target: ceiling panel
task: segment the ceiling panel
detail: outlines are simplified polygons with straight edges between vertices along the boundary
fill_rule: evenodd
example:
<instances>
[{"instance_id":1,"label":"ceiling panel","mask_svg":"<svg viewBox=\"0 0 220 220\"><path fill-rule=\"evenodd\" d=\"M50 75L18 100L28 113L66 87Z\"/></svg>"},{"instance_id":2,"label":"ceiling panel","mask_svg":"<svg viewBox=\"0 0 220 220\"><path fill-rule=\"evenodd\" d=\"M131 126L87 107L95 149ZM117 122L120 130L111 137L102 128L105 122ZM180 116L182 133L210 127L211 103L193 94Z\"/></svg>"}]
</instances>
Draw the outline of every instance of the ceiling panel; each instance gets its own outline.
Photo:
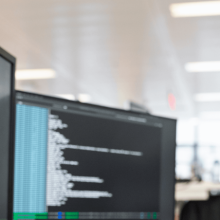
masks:
<instances>
[{"instance_id":1,"label":"ceiling panel","mask_svg":"<svg viewBox=\"0 0 220 220\"><path fill-rule=\"evenodd\" d=\"M184 68L186 62L220 60L220 17L178 18L171 18L169 10L169 5L174 2L182 2L184 1L158 0L104 0L32 0L6 1L0 0L1 5L0 12L0 45L17 57L17 69L53 68L57 74L57 78L47 80L17 81L17 88L19 89L52 95L59 94L72 94L76 96L82 93L91 95L91 102L99 104L118 107L122 108L125 102L129 100L145 105L154 113L174 117L193 117L199 114L201 104L196 103L193 98L194 93L203 92L219 91L220 73L195 73L187 73ZM168 93L173 93L176 98L176 110L172 111L168 106L167 97ZM218 105L213 105L213 109L218 109Z\"/></svg>"}]
</instances>

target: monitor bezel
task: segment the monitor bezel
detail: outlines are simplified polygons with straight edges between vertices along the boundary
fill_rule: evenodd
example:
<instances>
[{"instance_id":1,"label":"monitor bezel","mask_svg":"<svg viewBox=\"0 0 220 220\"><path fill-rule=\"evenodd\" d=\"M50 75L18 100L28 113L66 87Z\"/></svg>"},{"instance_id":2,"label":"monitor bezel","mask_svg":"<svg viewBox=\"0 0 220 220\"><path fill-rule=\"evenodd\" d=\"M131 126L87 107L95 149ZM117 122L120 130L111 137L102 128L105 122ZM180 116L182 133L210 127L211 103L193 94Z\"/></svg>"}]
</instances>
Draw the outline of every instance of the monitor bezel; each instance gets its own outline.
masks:
<instances>
[{"instance_id":1,"label":"monitor bezel","mask_svg":"<svg viewBox=\"0 0 220 220\"><path fill-rule=\"evenodd\" d=\"M9 169L8 180L8 202L7 200L8 205L7 210L7 219L9 220L13 219L13 188L14 168L14 153L15 133L15 76L16 62L16 58L0 47L0 57L1 57L10 63L12 67L11 70L10 95L11 93L10 102L10 114L9 141L9 156L8 165Z\"/></svg>"},{"instance_id":2,"label":"monitor bezel","mask_svg":"<svg viewBox=\"0 0 220 220\"><path fill-rule=\"evenodd\" d=\"M111 110L114 111L122 112L126 113L130 113L136 116L143 117L150 117L158 120L163 123L163 126L166 131L162 131L162 135L167 134L169 125L172 123L174 123L173 129L176 131L176 124L177 120L172 118L168 118L159 116L152 115L148 113L147 113L125 110L117 108L108 107L95 104L87 103L83 103L75 100L71 100L53 96L42 94L35 93L17 90L16 91L16 92L25 94L38 96L54 100L55 101L63 101L69 103L74 103L85 106ZM174 219L175 197L175 158L176 148L176 144L175 142L175 146L171 146L174 148L172 152L173 158L172 157L173 161L169 161L169 165L173 167L173 185L169 187L171 188L169 190L173 192L172 198L174 198L170 202L170 210L167 210L167 208L168 202L164 200L160 200L160 211L164 212L165 216L170 216L171 219ZM160 220L170 220L165 217L164 216L164 219L161 215ZM172 135L175 137L176 133ZM163 165L161 162L161 167L163 167ZM163 141L165 137L163 135ZM163 149L164 153L165 149ZM161 191L162 187L160 187ZM16 98L15 99L17 102ZM162 159L162 154L161 157Z\"/></svg>"}]
</instances>

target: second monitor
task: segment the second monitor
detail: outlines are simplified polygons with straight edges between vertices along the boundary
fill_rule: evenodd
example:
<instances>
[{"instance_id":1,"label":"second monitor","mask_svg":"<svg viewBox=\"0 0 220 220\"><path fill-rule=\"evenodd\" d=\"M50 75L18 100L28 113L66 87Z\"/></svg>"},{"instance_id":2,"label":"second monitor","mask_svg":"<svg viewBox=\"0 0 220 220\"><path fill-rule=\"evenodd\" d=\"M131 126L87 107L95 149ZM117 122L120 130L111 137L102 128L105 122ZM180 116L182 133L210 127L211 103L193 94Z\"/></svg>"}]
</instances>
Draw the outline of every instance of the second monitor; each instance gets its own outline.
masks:
<instances>
[{"instance_id":1,"label":"second monitor","mask_svg":"<svg viewBox=\"0 0 220 220\"><path fill-rule=\"evenodd\" d=\"M29 93L17 92L15 163L14 186L14 207L13 211L15 220L27 218L32 219L163 219L172 219L173 206L175 138L175 120L170 120L171 127L165 138L164 131L165 119L131 112L75 102Z\"/></svg>"}]
</instances>

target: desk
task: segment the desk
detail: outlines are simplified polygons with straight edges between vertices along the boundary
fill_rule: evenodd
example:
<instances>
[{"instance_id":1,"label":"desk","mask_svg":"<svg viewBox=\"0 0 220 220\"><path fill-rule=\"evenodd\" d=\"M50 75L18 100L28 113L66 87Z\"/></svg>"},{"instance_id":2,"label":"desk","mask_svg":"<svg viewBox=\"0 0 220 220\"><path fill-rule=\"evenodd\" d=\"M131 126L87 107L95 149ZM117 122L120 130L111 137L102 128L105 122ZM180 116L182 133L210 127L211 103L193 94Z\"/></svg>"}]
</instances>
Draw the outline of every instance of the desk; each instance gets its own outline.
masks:
<instances>
[{"instance_id":1,"label":"desk","mask_svg":"<svg viewBox=\"0 0 220 220\"><path fill-rule=\"evenodd\" d=\"M209 198L210 191L220 191L220 183L204 182L190 182L188 183L177 183L175 189L175 200L178 201L184 201L195 200L208 200Z\"/></svg>"},{"instance_id":2,"label":"desk","mask_svg":"<svg viewBox=\"0 0 220 220\"><path fill-rule=\"evenodd\" d=\"M175 198L176 202L175 213L175 219L177 220L179 219L179 215L186 201L204 201L209 199L210 191L220 191L220 183L206 182L188 182L186 183L177 183L175 187Z\"/></svg>"}]
</instances>

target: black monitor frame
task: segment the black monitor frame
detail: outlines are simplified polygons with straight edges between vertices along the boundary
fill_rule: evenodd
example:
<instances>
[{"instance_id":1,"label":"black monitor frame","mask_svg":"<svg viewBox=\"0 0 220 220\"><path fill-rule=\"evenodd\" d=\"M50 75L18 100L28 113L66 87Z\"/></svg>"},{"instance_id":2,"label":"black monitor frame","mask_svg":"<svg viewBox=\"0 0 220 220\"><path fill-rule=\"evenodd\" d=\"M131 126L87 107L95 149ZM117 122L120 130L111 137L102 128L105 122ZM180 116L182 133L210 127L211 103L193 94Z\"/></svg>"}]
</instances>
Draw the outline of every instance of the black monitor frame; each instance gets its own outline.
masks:
<instances>
[{"instance_id":1,"label":"black monitor frame","mask_svg":"<svg viewBox=\"0 0 220 220\"><path fill-rule=\"evenodd\" d=\"M57 97L44 95L21 91L16 91L16 92L39 97L47 99L54 100L54 102L59 101L65 102L68 104L75 103L87 107L93 107L105 110L111 110L123 113L130 113L138 117L154 118L155 119L163 124L162 137L161 166L160 164L162 173L161 178L163 182L160 187L160 193L162 198L160 200L160 220L169 220L174 219L175 196L175 164L176 142L176 124L177 120L175 119L168 118L157 116L152 115L147 113L130 111L120 109L112 108L91 104L86 103L82 103L78 101L74 101L66 99L59 98ZM170 173L167 176L167 170Z\"/></svg>"},{"instance_id":2,"label":"black monitor frame","mask_svg":"<svg viewBox=\"0 0 220 220\"><path fill-rule=\"evenodd\" d=\"M7 211L7 219L9 220L13 219L13 181L14 171L13 173L14 167L14 151L15 131L15 74L16 62L16 58L7 52L2 48L0 46L0 57L1 57L10 63L12 67L11 70L10 95L11 93L10 102L10 119L9 138L9 152L8 165L9 169L8 178L8 192Z\"/></svg>"}]
</instances>

